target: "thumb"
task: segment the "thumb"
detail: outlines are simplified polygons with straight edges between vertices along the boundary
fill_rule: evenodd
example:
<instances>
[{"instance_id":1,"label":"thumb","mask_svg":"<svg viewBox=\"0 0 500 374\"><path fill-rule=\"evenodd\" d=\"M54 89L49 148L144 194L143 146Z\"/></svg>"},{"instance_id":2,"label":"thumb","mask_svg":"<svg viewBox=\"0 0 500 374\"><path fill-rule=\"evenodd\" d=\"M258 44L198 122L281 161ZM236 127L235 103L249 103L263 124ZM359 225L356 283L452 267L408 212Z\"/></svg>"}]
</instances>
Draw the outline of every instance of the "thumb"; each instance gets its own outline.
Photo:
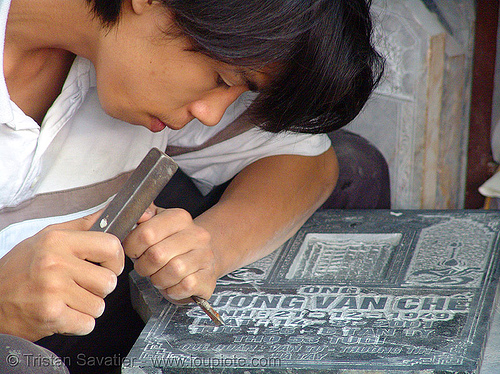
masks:
<instances>
[{"instance_id":1,"label":"thumb","mask_svg":"<svg viewBox=\"0 0 500 374\"><path fill-rule=\"evenodd\" d=\"M140 218L137 223L139 224L144 222L147 221L153 217L158 214L158 207L157 207L152 203L146 210Z\"/></svg>"},{"instance_id":2,"label":"thumb","mask_svg":"<svg viewBox=\"0 0 500 374\"><path fill-rule=\"evenodd\" d=\"M52 226L54 227L58 227L62 229L81 231L88 231L97 220L103 212L105 210L101 208L101 210L89 215L73 220L58 224Z\"/></svg>"}]
</instances>

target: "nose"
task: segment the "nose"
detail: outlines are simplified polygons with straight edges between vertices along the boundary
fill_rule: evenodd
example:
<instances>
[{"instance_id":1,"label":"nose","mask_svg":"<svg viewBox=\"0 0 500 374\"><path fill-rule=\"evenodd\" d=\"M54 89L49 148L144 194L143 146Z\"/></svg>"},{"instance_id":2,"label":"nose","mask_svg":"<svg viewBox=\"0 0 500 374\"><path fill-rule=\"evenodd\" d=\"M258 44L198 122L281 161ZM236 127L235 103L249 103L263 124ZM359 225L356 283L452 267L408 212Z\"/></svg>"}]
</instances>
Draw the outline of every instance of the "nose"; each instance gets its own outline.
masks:
<instances>
[{"instance_id":1,"label":"nose","mask_svg":"<svg viewBox=\"0 0 500 374\"><path fill-rule=\"evenodd\" d=\"M207 126L214 126L218 124L222 118L227 108L244 92L248 90L247 86L241 86L223 87L217 88L208 92L201 98L189 104L188 109L191 115Z\"/></svg>"}]
</instances>

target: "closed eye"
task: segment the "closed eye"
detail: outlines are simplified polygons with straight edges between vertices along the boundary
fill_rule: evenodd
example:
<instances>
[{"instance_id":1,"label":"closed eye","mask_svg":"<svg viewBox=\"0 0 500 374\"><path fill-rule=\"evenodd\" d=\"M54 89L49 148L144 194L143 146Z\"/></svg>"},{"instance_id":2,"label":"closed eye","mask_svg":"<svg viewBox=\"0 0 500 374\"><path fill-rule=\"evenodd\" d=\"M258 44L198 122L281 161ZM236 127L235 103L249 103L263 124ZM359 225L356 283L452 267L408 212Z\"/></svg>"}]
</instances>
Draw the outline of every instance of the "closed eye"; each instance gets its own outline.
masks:
<instances>
[{"instance_id":1,"label":"closed eye","mask_svg":"<svg viewBox=\"0 0 500 374\"><path fill-rule=\"evenodd\" d=\"M232 87L220 76L222 75L218 74L217 75L216 81L217 87L223 87L227 88Z\"/></svg>"}]
</instances>

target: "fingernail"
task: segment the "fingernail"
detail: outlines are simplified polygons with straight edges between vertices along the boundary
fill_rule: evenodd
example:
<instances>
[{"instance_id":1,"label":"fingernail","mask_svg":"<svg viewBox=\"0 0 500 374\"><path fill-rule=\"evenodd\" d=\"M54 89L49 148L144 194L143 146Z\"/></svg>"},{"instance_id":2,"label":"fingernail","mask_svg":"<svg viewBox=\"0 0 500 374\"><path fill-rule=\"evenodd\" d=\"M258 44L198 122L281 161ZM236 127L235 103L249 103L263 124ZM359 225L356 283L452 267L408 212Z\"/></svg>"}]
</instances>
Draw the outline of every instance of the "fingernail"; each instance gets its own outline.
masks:
<instances>
[{"instance_id":1,"label":"fingernail","mask_svg":"<svg viewBox=\"0 0 500 374\"><path fill-rule=\"evenodd\" d=\"M101 311L100 309L98 316L96 317L98 317L102 316L105 310L105 303L103 303L101 307Z\"/></svg>"},{"instance_id":2,"label":"fingernail","mask_svg":"<svg viewBox=\"0 0 500 374\"><path fill-rule=\"evenodd\" d=\"M117 276L115 275L112 279L108 285L108 290L107 294L109 295L110 293L114 291L117 285Z\"/></svg>"},{"instance_id":3,"label":"fingernail","mask_svg":"<svg viewBox=\"0 0 500 374\"><path fill-rule=\"evenodd\" d=\"M146 213L152 216L156 215L156 209L149 207L148 207L145 212Z\"/></svg>"}]
</instances>

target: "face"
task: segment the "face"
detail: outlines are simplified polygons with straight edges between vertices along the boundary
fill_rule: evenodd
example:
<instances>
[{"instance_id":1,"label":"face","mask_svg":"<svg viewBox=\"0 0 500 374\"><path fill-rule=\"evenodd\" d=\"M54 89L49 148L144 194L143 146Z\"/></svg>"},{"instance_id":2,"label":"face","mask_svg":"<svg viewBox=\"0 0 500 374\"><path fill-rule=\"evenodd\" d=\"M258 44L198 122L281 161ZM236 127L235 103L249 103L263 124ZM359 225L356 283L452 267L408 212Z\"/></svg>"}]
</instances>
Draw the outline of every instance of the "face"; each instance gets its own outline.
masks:
<instances>
[{"instance_id":1,"label":"face","mask_svg":"<svg viewBox=\"0 0 500 374\"><path fill-rule=\"evenodd\" d=\"M180 129L195 117L207 126L217 125L228 106L236 100L244 91L249 90L249 80L260 86L266 83L267 77L262 73L258 73L219 62L199 53L191 51L188 39L183 37L169 37L164 34L172 25L172 21L163 6L155 2L139 1L131 0L135 5L124 10L121 20L113 29L103 31L94 63L96 68L99 99L105 111L110 115L133 124L144 126L155 132L160 131L167 127L174 129Z\"/></svg>"}]
</instances>

